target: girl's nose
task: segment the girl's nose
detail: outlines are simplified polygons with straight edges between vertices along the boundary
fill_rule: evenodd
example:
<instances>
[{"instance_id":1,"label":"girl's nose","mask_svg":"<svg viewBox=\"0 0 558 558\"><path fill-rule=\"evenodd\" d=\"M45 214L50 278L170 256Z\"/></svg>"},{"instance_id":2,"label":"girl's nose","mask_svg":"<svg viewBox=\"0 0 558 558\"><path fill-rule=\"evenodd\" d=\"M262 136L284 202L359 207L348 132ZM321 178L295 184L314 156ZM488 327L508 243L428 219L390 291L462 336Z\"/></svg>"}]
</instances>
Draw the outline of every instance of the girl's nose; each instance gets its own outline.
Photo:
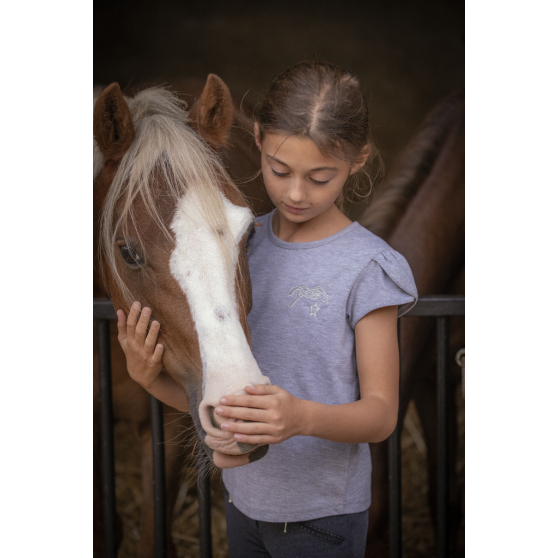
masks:
<instances>
[{"instance_id":1,"label":"girl's nose","mask_svg":"<svg viewBox=\"0 0 558 558\"><path fill-rule=\"evenodd\" d=\"M292 183L291 187L289 191L289 196L292 202L297 203L301 203L306 198L305 188L302 180L294 179Z\"/></svg>"}]
</instances>

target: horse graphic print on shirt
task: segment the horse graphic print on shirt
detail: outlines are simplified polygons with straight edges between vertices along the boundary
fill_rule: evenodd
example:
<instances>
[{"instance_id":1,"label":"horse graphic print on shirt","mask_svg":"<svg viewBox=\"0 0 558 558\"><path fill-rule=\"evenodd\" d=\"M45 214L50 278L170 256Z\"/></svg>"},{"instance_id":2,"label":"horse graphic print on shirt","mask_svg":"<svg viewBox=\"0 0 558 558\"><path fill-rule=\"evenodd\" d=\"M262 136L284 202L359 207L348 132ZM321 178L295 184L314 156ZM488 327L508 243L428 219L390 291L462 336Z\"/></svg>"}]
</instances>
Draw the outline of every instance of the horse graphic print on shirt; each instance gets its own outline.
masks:
<instances>
[{"instance_id":1,"label":"horse graphic print on shirt","mask_svg":"<svg viewBox=\"0 0 558 558\"><path fill-rule=\"evenodd\" d=\"M288 291L288 296L294 296L288 306L291 309L299 299L303 297L314 301L319 299L327 305L330 297L326 292L324 288L319 285L312 289L306 286L296 286ZM317 303L310 306L310 317L317 317L317 313L320 309Z\"/></svg>"}]
</instances>

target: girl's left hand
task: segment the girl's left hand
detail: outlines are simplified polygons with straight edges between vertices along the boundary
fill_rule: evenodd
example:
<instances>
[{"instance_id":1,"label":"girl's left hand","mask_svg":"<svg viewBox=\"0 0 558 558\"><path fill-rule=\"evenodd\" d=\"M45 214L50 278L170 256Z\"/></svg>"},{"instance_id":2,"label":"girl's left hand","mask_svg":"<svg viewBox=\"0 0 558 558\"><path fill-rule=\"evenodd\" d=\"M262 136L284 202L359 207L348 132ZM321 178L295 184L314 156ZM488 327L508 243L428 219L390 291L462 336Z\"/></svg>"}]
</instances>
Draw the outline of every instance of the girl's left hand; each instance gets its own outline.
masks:
<instances>
[{"instance_id":1,"label":"girl's left hand","mask_svg":"<svg viewBox=\"0 0 558 558\"><path fill-rule=\"evenodd\" d=\"M251 422L229 422L225 420L221 425L222 430L234 432L234 439L239 442L254 444L277 444L293 436L301 434L304 420L303 418L304 400L296 398L288 392L277 386L260 384L255 386L247 386L245 389L248 395L225 396L220 401L220 405L215 409L215 413L221 417L238 419Z\"/></svg>"}]
</instances>

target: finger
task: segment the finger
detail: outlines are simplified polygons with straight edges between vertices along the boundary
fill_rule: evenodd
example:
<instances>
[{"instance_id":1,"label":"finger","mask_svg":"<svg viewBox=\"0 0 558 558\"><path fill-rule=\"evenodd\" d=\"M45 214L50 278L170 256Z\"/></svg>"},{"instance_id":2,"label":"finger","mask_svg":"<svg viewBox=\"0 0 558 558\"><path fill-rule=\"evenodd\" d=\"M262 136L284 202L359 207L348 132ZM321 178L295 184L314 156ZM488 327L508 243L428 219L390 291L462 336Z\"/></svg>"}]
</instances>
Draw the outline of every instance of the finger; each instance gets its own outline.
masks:
<instances>
[{"instance_id":1,"label":"finger","mask_svg":"<svg viewBox=\"0 0 558 558\"><path fill-rule=\"evenodd\" d=\"M126 339L126 315L123 310L119 309L117 312L118 322L117 320L118 336L118 340L121 342Z\"/></svg>"},{"instance_id":2,"label":"finger","mask_svg":"<svg viewBox=\"0 0 558 558\"><path fill-rule=\"evenodd\" d=\"M153 321L150 326L149 331L145 340L145 349L148 353L152 353L156 344L157 339L160 329L160 325L158 321Z\"/></svg>"},{"instance_id":3,"label":"finger","mask_svg":"<svg viewBox=\"0 0 558 558\"><path fill-rule=\"evenodd\" d=\"M221 429L229 432L250 435L264 435L269 434L269 427L266 423L258 422L225 422L220 425Z\"/></svg>"},{"instance_id":4,"label":"finger","mask_svg":"<svg viewBox=\"0 0 558 558\"><path fill-rule=\"evenodd\" d=\"M152 359L153 363L156 364L160 363L162 361L163 351L164 353L164 348L162 344L158 344L155 348Z\"/></svg>"},{"instance_id":5,"label":"finger","mask_svg":"<svg viewBox=\"0 0 558 558\"><path fill-rule=\"evenodd\" d=\"M127 323L127 337L130 339L134 339L135 335L135 331L138 318L141 308L141 304L136 300L132 305L128 316Z\"/></svg>"},{"instance_id":6,"label":"finger","mask_svg":"<svg viewBox=\"0 0 558 558\"><path fill-rule=\"evenodd\" d=\"M275 385L259 384L255 386L246 386L245 389L249 394L258 395L269 395L278 393L282 389Z\"/></svg>"},{"instance_id":7,"label":"finger","mask_svg":"<svg viewBox=\"0 0 558 558\"><path fill-rule=\"evenodd\" d=\"M252 395L236 395L234 396L226 396L220 399L220 404L229 406L242 407L249 407L254 408L263 409L267 408L265 399L263 398Z\"/></svg>"},{"instance_id":8,"label":"finger","mask_svg":"<svg viewBox=\"0 0 558 558\"><path fill-rule=\"evenodd\" d=\"M141 312L140 317L137 323L135 333L135 339L139 346L143 346L146 340L147 328L149 323L149 319L151 315L151 309L147 307L144 307Z\"/></svg>"},{"instance_id":9,"label":"finger","mask_svg":"<svg viewBox=\"0 0 558 558\"><path fill-rule=\"evenodd\" d=\"M268 411L258 409L241 407L232 407L220 406L215 409L215 413L220 416L225 417L258 422L264 422Z\"/></svg>"},{"instance_id":10,"label":"finger","mask_svg":"<svg viewBox=\"0 0 558 558\"><path fill-rule=\"evenodd\" d=\"M268 444L276 444L281 441L269 435L258 435L250 436L252 435L235 434L234 437L235 441L257 445Z\"/></svg>"}]
</instances>

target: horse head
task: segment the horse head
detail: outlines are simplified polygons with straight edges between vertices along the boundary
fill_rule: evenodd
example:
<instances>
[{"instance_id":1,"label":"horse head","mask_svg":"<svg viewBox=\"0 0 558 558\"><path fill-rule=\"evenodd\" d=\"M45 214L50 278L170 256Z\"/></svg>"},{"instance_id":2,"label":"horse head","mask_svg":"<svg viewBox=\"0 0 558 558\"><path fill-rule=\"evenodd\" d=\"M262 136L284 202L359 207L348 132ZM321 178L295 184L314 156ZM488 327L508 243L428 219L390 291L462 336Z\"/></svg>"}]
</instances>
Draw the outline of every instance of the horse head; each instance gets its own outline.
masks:
<instances>
[{"instance_id":1,"label":"horse head","mask_svg":"<svg viewBox=\"0 0 558 558\"><path fill-rule=\"evenodd\" d=\"M128 312L134 299L153 309L152 317L161 323L159 340L165 347L163 369L188 393L191 415L206 453L216 466L225 467L247 464L264 456L269 446L255 446L234 441L232 433L219 430L221 419L213 413L223 395L245 393L244 386L270 382L261 372L251 353L247 316L251 306L251 288L246 251L247 240L253 227L253 215L241 193L225 171L217 151L226 144L232 121L234 108L228 88L216 75L209 75L203 92L189 112L177 96L162 88L144 89L131 98L125 98L116 82L106 88L97 99L94 109L94 202L98 210L95 233L105 285L114 306Z\"/></svg>"}]
</instances>

